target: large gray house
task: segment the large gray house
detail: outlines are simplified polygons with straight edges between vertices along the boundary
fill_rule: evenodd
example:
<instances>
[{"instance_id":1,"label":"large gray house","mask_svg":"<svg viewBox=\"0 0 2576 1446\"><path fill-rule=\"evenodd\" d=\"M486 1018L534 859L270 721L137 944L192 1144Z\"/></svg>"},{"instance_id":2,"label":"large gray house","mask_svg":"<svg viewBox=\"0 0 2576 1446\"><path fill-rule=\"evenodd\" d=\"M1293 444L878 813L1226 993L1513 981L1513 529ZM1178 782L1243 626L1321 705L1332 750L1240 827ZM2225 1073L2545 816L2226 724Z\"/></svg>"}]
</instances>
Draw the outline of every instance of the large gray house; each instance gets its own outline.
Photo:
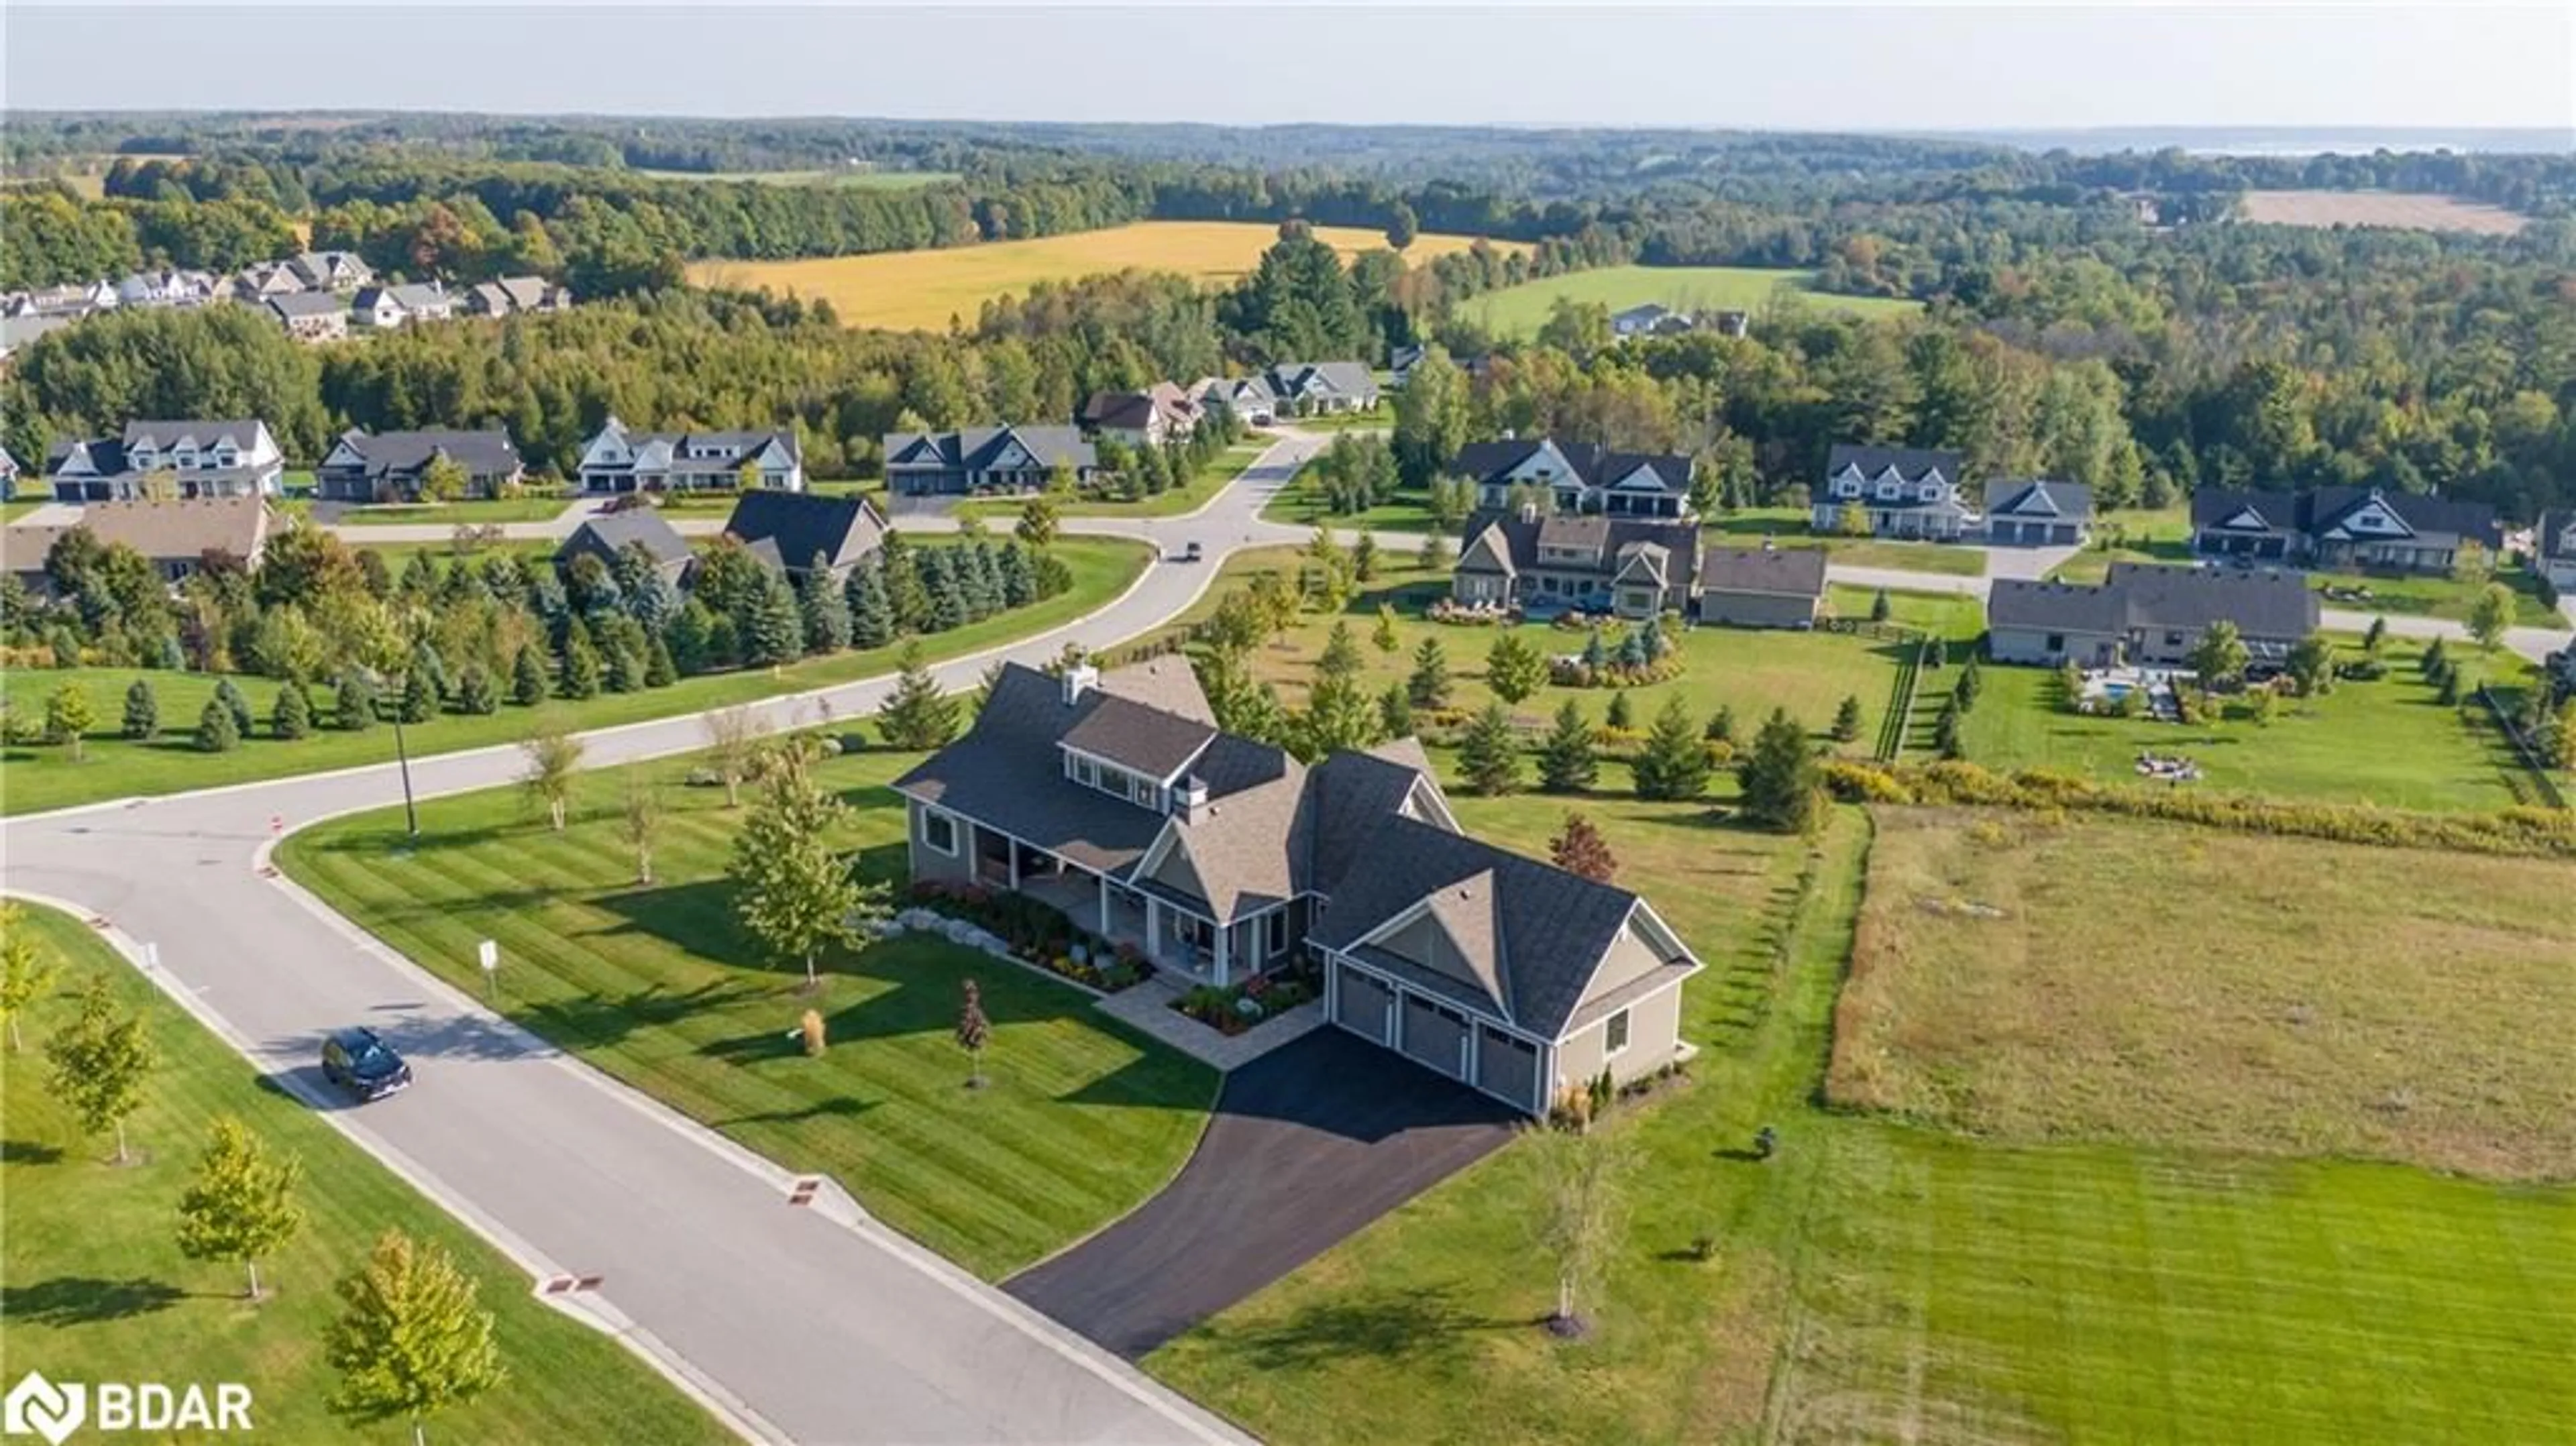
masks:
<instances>
[{"instance_id":1,"label":"large gray house","mask_svg":"<svg viewBox=\"0 0 2576 1446\"><path fill-rule=\"evenodd\" d=\"M2297 643L2321 625L2319 596L2295 573L2114 563L2101 585L1998 579L1990 592L1988 651L1996 661L2053 665L2071 660L2088 668L2126 664L2165 667L2183 666L2210 626L2221 619L2234 623L2257 671L2277 670Z\"/></svg>"},{"instance_id":2,"label":"large gray house","mask_svg":"<svg viewBox=\"0 0 2576 1446\"><path fill-rule=\"evenodd\" d=\"M1691 606L1699 548L1699 526L1689 520L1615 517L1596 514L1541 514L1534 509L1479 512L1467 522L1451 594L1458 602L1474 605L1608 612L1627 618L1652 617Z\"/></svg>"},{"instance_id":3,"label":"large gray house","mask_svg":"<svg viewBox=\"0 0 2576 1446\"><path fill-rule=\"evenodd\" d=\"M629 432L613 413L599 434L587 444L577 469L584 491L598 493L657 491L736 490L744 485L747 468L761 489L797 492L805 487L800 448L792 431Z\"/></svg>"},{"instance_id":4,"label":"large gray house","mask_svg":"<svg viewBox=\"0 0 2576 1446\"><path fill-rule=\"evenodd\" d=\"M1090 480L1098 465L1096 450L1074 426L1006 425L936 433L893 433L882 439L888 490L897 495L957 494L984 491L1030 491L1045 487L1059 466L1071 473L1076 486Z\"/></svg>"},{"instance_id":5,"label":"large gray house","mask_svg":"<svg viewBox=\"0 0 2576 1446\"><path fill-rule=\"evenodd\" d=\"M165 484L170 497L276 496L283 470L283 455L263 421L245 420L129 421L121 437L63 441L50 447L46 471L55 499L69 503L145 499Z\"/></svg>"},{"instance_id":6,"label":"large gray house","mask_svg":"<svg viewBox=\"0 0 2576 1446\"><path fill-rule=\"evenodd\" d=\"M1980 515L1963 499L1963 455L1953 451L1836 444L1830 451L1823 483L1812 495L1812 523L1816 532L1840 532L1845 508L1857 507L1866 518L1871 534L1889 538L1956 541L1981 527Z\"/></svg>"},{"instance_id":7,"label":"large gray house","mask_svg":"<svg viewBox=\"0 0 2576 1446\"><path fill-rule=\"evenodd\" d=\"M364 503L420 501L423 477L435 462L448 461L462 469L468 496L495 497L522 479L522 461L506 431L495 429L472 431L446 430L401 431L372 434L354 428L340 436L315 471L316 493L323 499Z\"/></svg>"},{"instance_id":8,"label":"large gray house","mask_svg":"<svg viewBox=\"0 0 2576 1446\"><path fill-rule=\"evenodd\" d=\"M2203 556L2343 569L2444 573L2452 569L2465 543L2475 541L2493 560L2503 545L2502 530L2494 509L2486 504L2364 488L2336 487L2289 493L2202 488L2192 495L2193 548Z\"/></svg>"},{"instance_id":9,"label":"large gray house","mask_svg":"<svg viewBox=\"0 0 2576 1446\"><path fill-rule=\"evenodd\" d=\"M1990 542L2008 545L2047 546L2080 546L2088 537L2093 511L2091 489L2083 484L2043 480L1990 482L1985 491L1986 536Z\"/></svg>"},{"instance_id":10,"label":"large gray house","mask_svg":"<svg viewBox=\"0 0 2576 1446\"><path fill-rule=\"evenodd\" d=\"M1701 965L1644 899L1466 836L1418 745L1408 740L1306 766L1282 749L1221 731L1186 662L1165 659L1107 673L1076 666L1062 678L1006 663L971 731L894 782L907 802L911 875L1025 893L1053 904L1084 929L1137 947L1163 969L1222 986L1307 960L1323 972L1325 1012L1332 1023L1535 1116L1607 1068L1618 1081L1640 1076L1691 1053L1679 1036L1681 984Z\"/></svg>"},{"instance_id":11,"label":"large gray house","mask_svg":"<svg viewBox=\"0 0 2576 1446\"><path fill-rule=\"evenodd\" d=\"M1475 482L1480 508L1507 507L1516 489L1533 489L1551 494L1555 511L1562 513L1600 513L1614 516L1674 519L1689 517L1692 464L1688 457L1674 454L1622 453L1585 443L1543 437L1470 443L1461 448L1448 470Z\"/></svg>"},{"instance_id":12,"label":"large gray house","mask_svg":"<svg viewBox=\"0 0 2576 1446\"><path fill-rule=\"evenodd\" d=\"M762 489L741 494L726 523L723 535L745 547L766 567L801 579L817 562L834 577L840 577L881 546L889 526L870 499L857 495L831 497Z\"/></svg>"}]
</instances>

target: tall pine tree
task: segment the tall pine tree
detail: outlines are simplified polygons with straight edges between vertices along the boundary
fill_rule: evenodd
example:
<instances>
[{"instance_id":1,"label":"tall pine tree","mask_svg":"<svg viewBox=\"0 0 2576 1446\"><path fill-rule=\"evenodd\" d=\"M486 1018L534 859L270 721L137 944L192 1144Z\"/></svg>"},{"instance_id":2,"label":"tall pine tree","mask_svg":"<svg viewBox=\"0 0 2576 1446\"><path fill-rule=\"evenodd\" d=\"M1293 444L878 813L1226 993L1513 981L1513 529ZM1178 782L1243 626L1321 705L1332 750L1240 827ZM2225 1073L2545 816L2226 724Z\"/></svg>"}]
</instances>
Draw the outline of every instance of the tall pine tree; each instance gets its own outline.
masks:
<instances>
[{"instance_id":1,"label":"tall pine tree","mask_svg":"<svg viewBox=\"0 0 2576 1446\"><path fill-rule=\"evenodd\" d=\"M824 557L818 552L809 566L801 585L799 601L807 653L819 655L835 653L848 647L851 640L852 622L843 588L829 571Z\"/></svg>"}]
</instances>

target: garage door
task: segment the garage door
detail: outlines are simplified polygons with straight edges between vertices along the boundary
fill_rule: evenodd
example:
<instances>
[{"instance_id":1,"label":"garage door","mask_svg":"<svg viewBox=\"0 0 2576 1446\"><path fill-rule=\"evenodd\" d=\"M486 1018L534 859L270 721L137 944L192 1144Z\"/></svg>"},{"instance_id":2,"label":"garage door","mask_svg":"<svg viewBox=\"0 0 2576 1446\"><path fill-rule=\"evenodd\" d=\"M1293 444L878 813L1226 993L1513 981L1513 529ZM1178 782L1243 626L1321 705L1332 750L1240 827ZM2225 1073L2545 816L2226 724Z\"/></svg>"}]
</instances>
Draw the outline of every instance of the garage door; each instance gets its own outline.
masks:
<instances>
[{"instance_id":1,"label":"garage door","mask_svg":"<svg viewBox=\"0 0 2576 1446\"><path fill-rule=\"evenodd\" d=\"M1404 1001L1402 1053L1450 1077L1464 1078L1463 1048L1468 1032L1463 1014L1419 995L1408 994Z\"/></svg>"},{"instance_id":2,"label":"garage door","mask_svg":"<svg viewBox=\"0 0 2576 1446\"><path fill-rule=\"evenodd\" d=\"M1538 1067L1536 1045L1487 1025L1480 1030L1478 1084L1486 1091L1534 1114L1542 1111L1543 1103L1537 1099Z\"/></svg>"},{"instance_id":3,"label":"garage door","mask_svg":"<svg viewBox=\"0 0 2576 1446\"><path fill-rule=\"evenodd\" d=\"M1382 1045L1388 1042L1391 993L1388 987L1371 976L1337 965L1337 1023Z\"/></svg>"}]
</instances>

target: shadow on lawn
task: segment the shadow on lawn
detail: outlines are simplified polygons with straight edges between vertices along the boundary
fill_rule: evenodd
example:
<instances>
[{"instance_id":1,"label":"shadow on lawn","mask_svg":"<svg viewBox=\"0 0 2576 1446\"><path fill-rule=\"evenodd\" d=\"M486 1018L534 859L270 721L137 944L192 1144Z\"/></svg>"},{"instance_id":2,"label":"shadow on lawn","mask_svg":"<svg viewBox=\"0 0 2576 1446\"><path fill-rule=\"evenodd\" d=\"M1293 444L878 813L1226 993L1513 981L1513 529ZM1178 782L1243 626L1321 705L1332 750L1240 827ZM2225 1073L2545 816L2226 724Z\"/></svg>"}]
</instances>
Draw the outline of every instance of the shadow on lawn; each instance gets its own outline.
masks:
<instances>
[{"instance_id":1,"label":"shadow on lawn","mask_svg":"<svg viewBox=\"0 0 2576 1446\"><path fill-rule=\"evenodd\" d=\"M37 1142L12 1139L0 1139L0 1164L40 1165L58 1163L64 1157L60 1147Z\"/></svg>"},{"instance_id":2,"label":"shadow on lawn","mask_svg":"<svg viewBox=\"0 0 2576 1446\"><path fill-rule=\"evenodd\" d=\"M63 1276L33 1284L0 1286L0 1317L19 1324L38 1324L59 1327L93 1324L164 1311L185 1297L187 1293L165 1282L141 1277L113 1280L76 1276Z\"/></svg>"},{"instance_id":3,"label":"shadow on lawn","mask_svg":"<svg viewBox=\"0 0 2576 1446\"><path fill-rule=\"evenodd\" d=\"M1472 1317L1457 1306L1449 1288L1408 1291L1374 1291L1362 1296L1318 1302L1277 1323L1236 1330L1208 1327L1223 1353L1244 1360L1256 1371L1297 1371L1347 1358L1372 1357L1396 1361L1416 1359L1448 1346L1469 1332L1522 1328L1527 1321Z\"/></svg>"}]
</instances>

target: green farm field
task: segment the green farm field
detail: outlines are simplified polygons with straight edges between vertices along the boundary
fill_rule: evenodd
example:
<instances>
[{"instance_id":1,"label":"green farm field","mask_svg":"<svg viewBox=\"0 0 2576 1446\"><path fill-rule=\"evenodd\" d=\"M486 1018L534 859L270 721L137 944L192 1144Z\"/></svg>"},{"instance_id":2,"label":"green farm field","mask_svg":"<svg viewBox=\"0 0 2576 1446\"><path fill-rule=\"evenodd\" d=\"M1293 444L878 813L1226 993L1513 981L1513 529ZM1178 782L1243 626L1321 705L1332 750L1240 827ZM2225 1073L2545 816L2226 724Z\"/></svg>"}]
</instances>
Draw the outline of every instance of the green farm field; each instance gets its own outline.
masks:
<instances>
[{"instance_id":1,"label":"green farm field","mask_svg":"<svg viewBox=\"0 0 2576 1446\"><path fill-rule=\"evenodd\" d=\"M1559 298L1604 305L1613 312L1651 302L1686 310L1741 310L1758 316L1777 291L1785 287L1809 306L1873 317L1909 316L1922 308L1911 300L1845 296L1812 291L1812 271L1722 267L1648 267L1631 265L1575 272L1493 292L1463 304L1463 314L1498 338L1527 339L1535 336Z\"/></svg>"},{"instance_id":2,"label":"green farm field","mask_svg":"<svg viewBox=\"0 0 2576 1446\"><path fill-rule=\"evenodd\" d=\"M393 1227L448 1250L479 1287L479 1303L497 1317L496 1338L508 1378L486 1398L432 1420L431 1440L717 1443L734 1437L609 1336L537 1302L525 1273L420 1195L301 1103L271 1086L231 1048L164 996L76 918L29 905L26 928L65 964L56 986L22 1021L29 1050L0 1057L0 1120L7 1136L0 1174L9 1227L0 1236L0 1370L13 1380L32 1368L59 1380L239 1381L253 1388L252 1426L262 1440L394 1443L413 1439L402 1422L357 1428L331 1417L323 1402L339 1379L324 1357L323 1332L338 1310L332 1283L362 1263L380 1232ZM274 1151L302 1159L304 1227L275 1258L260 1263L265 1300L247 1303L239 1266L185 1259L174 1241L175 1212L215 1118L234 1115ZM42 1042L77 1013L73 993L92 977L106 978L119 1007L139 1011L162 1062L127 1129L135 1163L113 1166L111 1141L84 1136L47 1090Z\"/></svg>"}]
</instances>

